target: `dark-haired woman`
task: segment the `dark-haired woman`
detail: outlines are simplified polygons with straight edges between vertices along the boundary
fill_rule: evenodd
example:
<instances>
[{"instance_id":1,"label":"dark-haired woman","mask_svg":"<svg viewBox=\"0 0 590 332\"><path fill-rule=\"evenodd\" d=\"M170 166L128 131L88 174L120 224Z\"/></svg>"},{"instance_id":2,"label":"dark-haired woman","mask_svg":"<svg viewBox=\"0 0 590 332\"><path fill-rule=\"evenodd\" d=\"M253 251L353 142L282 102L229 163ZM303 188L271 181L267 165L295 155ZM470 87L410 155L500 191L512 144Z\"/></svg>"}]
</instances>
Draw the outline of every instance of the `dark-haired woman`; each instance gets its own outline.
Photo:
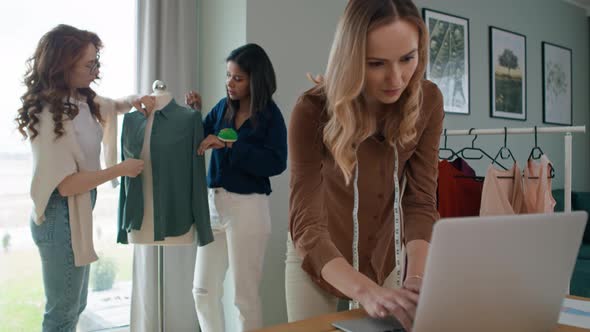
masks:
<instances>
[{"instance_id":1,"label":"dark-haired woman","mask_svg":"<svg viewBox=\"0 0 590 332\"><path fill-rule=\"evenodd\" d=\"M271 224L269 208L269 196L271 192L270 177L280 174L286 169L287 148L286 127L281 112L271 98L277 87L273 66L265 51L259 45L247 44L231 52L226 61L226 88L227 96L218 102L204 120L205 139L200 145L198 153L203 154L207 149L212 149L208 175L209 199L211 222L215 238L214 242L198 250L197 254L193 294L202 331L225 331L221 304L224 277L230 264L235 288L234 302L239 314L239 331L249 331L260 327L262 322L259 289L267 241L271 231ZM221 141L217 136L221 129L230 128L237 131L238 139L234 142ZM201 105L200 96L195 92L188 92L186 103L199 110Z\"/></svg>"},{"instance_id":2,"label":"dark-haired woman","mask_svg":"<svg viewBox=\"0 0 590 332\"><path fill-rule=\"evenodd\" d=\"M79 316L86 306L90 263L97 259L92 240L92 211L96 198L96 186L121 176L136 176L143 170L143 161L132 158L116 165L116 115L131 109L131 99L116 101L98 96L89 86L99 76L99 53L102 43L96 34L66 25L59 25L44 35L40 40L33 56L29 59L25 80L27 91L21 98L22 104L16 119L19 131L30 141L33 157L33 174L30 192L34 205L30 224L33 239L40 252L46 303L42 326L43 331L75 331ZM105 161L108 168L101 169L100 161L101 141L104 146Z\"/></svg>"}]
</instances>

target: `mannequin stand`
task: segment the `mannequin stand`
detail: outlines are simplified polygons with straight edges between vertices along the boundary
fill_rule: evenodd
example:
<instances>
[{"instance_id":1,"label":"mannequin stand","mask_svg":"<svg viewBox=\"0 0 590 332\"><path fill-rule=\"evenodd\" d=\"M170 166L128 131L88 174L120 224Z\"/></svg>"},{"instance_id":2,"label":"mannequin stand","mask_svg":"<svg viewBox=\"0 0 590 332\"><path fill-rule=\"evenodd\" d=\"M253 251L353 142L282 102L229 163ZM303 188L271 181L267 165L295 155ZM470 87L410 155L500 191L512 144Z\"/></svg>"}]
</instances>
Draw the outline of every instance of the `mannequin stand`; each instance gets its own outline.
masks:
<instances>
[{"instance_id":1,"label":"mannequin stand","mask_svg":"<svg viewBox=\"0 0 590 332\"><path fill-rule=\"evenodd\" d=\"M167 236L156 241L154 221L154 208L151 203L153 199L153 187L151 161L151 140L152 130L158 113L175 100L167 90L166 83L156 79L153 83L151 96L155 102L152 111L146 120L143 146L141 152L141 158L147 164L142 174L146 177L142 178L144 201L151 204L144 204L144 222L140 230L132 230L129 235L130 242L139 245L150 245L145 258L149 260L150 270L146 280L151 280L150 286L146 283L143 287L152 287L149 290L151 303L149 308L152 313L149 317L139 318L150 325L143 329L150 329L156 332L164 332L167 325L172 326L177 323L171 320L168 324L166 314L173 314L177 311L167 313L165 309L167 304L165 299L166 291L175 291L177 285L171 285L172 288L166 289L166 282L169 277L171 282L175 284L177 276L173 273L165 277L165 253L164 246L189 245L194 244L194 225L185 234L177 236ZM157 273L153 271L155 254ZM152 283L157 283L155 290ZM138 308L137 312L145 312ZM157 314L151 310L157 309ZM139 288L137 292L143 292ZM173 307L175 303L170 302ZM188 287L188 280L187 285L182 287Z\"/></svg>"},{"instance_id":2,"label":"mannequin stand","mask_svg":"<svg viewBox=\"0 0 590 332\"><path fill-rule=\"evenodd\" d=\"M158 268L158 318L160 327L159 331L164 332L165 328L164 319L164 246L160 245L158 247L158 260L157 264Z\"/></svg>"},{"instance_id":3,"label":"mannequin stand","mask_svg":"<svg viewBox=\"0 0 590 332\"><path fill-rule=\"evenodd\" d=\"M164 257L164 246L158 245L157 261L158 271L158 318L160 327L159 332L165 332L164 315ZM160 91L166 91L166 84L159 80L155 80L152 86L154 93Z\"/></svg>"}]
</instances>

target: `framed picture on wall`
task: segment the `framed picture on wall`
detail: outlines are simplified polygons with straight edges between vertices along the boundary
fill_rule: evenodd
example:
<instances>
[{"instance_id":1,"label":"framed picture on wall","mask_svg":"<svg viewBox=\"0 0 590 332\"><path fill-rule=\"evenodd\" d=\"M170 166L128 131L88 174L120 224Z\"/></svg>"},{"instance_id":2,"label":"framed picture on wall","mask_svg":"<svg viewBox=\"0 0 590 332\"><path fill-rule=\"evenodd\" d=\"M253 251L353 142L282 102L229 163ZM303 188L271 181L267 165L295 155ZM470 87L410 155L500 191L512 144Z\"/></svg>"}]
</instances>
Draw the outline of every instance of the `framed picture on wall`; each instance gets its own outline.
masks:
<instances>
[{"instance_id":1,"label":"framed picture on wall","mask_svg":"<svg viewBox=\"0 0 590 332\"><path fill-rule=\"evenodd\" d=\"M491 101L490 112L491 117L505 118L525 121L527 117L526 88L526 36L491 26L489 31L490 53L490 97Z\"/></svg>"},{"instance_id":2,"label":"framed picture on wall","mask_svg":"<svg viewBox=\"0 0 590 332\"><path fill-rule=\"evenodd\" d=\"M426 70L426 78L437 84L444 97L444 111L448 113L463 114L468 115L470 111L470 86L469 75L470 71L469 54L469 20L464 18L424 8L423 15L430 35L429 46L429 61Z\"/></svg>"},{"instance_id":3,"label":"framed picture on wall","mask_svg":"<svg viewBox=\"0 0 590 332\"><path fill-rule=\"evenodd\" d=\"M543 123L565 125L572 125L573 121L572 82L572 53L571 49L546 42L542 42L542 62L543 68L542 72L543 86Z\"/></svg>"}]
</instances>

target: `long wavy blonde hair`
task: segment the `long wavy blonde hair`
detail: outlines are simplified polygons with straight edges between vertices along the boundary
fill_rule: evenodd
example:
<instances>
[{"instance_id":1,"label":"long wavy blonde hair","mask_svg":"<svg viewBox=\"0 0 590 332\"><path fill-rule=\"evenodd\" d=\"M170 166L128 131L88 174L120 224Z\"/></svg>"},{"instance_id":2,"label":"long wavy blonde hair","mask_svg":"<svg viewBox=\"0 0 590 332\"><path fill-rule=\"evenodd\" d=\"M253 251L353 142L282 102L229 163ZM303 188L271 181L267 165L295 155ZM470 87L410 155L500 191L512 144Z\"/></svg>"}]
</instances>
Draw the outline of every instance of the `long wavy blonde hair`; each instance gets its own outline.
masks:
<instances>
[{"instance_id":1,"label":"long wavy blonde hair","mask_svg":"<svg viewBox=\"0 0 590 332\"><path fill-rule=\"evenodd\" d=\"M384 120L383 135L390 146L397 144L403 146L416 138L415 126L422 103L421 81L424 74L427 57L428 32L415 5L410 0L350 0L338 25L332 46L325 75L318 83L326 95L328 120L323 130L324 143L331 153L337 165L343 173L348 185L357 162L356 151L360 143L376 133L378 127L376 115L364 109L362 93L365 83L367 35L371 30L398 20L402 20L415 24L419 30L418 65L406 88L394 106L396 112L389 112Z\"/></svg>"}]
</instances>

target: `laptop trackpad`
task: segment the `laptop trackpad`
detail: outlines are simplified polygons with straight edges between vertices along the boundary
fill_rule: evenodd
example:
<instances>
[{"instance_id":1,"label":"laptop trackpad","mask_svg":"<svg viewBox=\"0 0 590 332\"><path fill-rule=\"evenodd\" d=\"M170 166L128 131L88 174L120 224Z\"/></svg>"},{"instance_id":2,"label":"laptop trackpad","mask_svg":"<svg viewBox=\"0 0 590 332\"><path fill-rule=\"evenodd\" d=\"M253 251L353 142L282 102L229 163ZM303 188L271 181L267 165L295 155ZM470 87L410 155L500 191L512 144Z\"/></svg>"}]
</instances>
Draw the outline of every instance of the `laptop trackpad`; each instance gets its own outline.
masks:
<instances>
[{"instance_id":1,"label":"laptop trackpad","mask_svg":"<svg viewBox=\"0 0 590 332\"><path fill-rule=\"evenodd\" d=\"M332 325L340 330L347 332L400 332L405 331L402 326L395 318L391 317L379 319L368 317L366 318L348 320L333 322Z\"/></svg>"}]
</instances>

